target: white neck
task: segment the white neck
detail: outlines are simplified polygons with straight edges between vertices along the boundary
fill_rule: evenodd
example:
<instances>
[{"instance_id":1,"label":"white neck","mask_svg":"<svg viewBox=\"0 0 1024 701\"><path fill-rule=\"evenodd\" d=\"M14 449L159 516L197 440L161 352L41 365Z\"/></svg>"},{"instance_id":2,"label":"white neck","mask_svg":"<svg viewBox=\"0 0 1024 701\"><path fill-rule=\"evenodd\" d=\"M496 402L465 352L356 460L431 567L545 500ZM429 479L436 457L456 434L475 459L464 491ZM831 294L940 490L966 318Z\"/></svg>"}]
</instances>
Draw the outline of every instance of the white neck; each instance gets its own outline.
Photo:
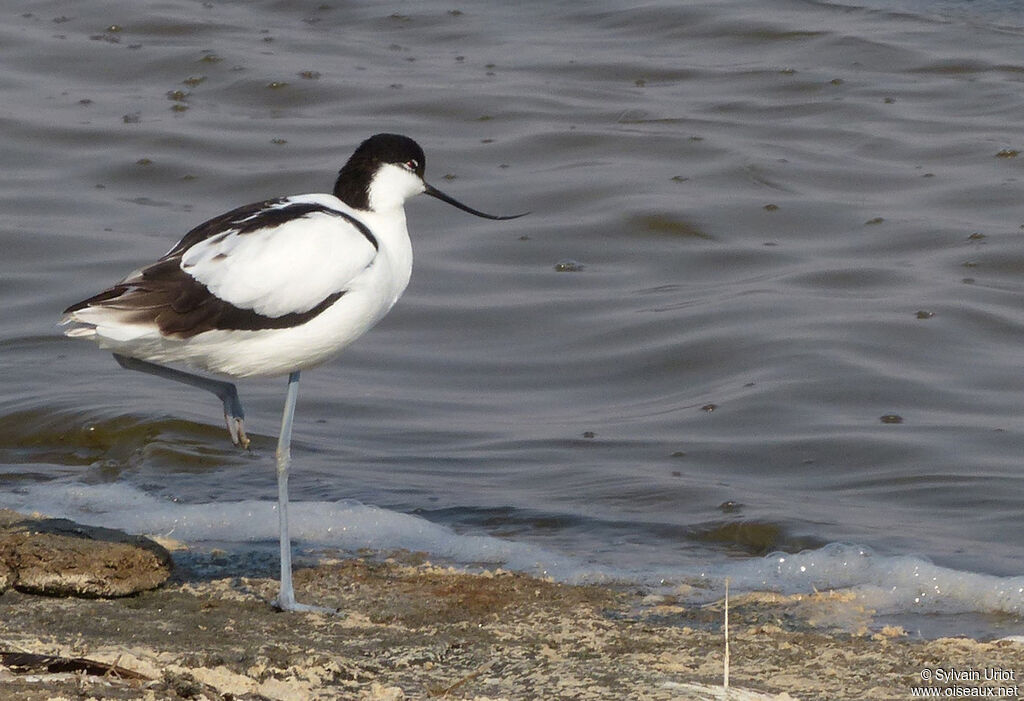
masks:
<instances>
[{"instance_id":1,"label":"white neck","mask_svg":"<svg viewBox=\"0 0 1024 701\"><path fill-rule=\"evenodd\" d=\"M391 164L384 164L377 171L372 180L368 189L368 199L371 210L379 213L392 212L396 209L402 209L405 201L409 198L424 191L423 181L415 174L397 165Z\"/></svg>"}]
</instances>

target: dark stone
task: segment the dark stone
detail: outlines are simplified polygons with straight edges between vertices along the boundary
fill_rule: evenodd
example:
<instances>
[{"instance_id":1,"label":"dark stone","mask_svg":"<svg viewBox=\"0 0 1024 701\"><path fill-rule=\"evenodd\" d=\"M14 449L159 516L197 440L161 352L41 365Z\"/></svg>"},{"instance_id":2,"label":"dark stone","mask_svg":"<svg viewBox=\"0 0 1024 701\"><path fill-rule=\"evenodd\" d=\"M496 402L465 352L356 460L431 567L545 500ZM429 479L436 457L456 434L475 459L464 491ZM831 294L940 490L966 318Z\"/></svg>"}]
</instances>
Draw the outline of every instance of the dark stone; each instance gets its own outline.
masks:
<instances>
[{"instance_id":1,"label":"dark stone","mask_svg":"<svg viewBox=\"0 0 1024 701\"><path fill-rule=\"evenodd\" d=\"M173 567L171 557L167 550L148 538L130 535L118 530L82 525L66 519L34 518L9 510L0 510L0 591L10 586L22 592L54 596L74 596L92 598L125 596L158 587L169 578Z\"/></svg>"}]
</instances>

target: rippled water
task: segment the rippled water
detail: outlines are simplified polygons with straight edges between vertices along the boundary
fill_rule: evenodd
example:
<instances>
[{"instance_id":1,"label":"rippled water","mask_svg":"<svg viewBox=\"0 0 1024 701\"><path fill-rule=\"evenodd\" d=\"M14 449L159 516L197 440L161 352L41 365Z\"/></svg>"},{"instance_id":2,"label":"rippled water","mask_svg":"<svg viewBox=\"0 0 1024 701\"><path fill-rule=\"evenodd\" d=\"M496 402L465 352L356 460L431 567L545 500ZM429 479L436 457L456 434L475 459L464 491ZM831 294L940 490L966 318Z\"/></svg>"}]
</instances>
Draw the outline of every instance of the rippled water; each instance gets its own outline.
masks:
<instances>
[{"instance_id":1,"label":"rippled water","mask_svg":"<svg viewBox=\"0 0 1024 701\"><path fill-rule=\"evenodd\" d=\"M1005 2L657 2L638 7L610 0L596 3L290 3L286 2L34 3L30 12L8 6L0 31L4 128L0 276L0 460L4 502L145 530L176 529L196 540L272 540L273 445L285 381L241 383L255 454L232 450L212 397L120 369L105 352L59 336L59 311L158 256L192 226L229 208L270 196L326 190L356 143L377 130L407 133L426 149L428 179L485 211L534 213L515 222L485 222L422 198L407 206L416 259L411 287L386 320L334 362L303 375L294 448L293 497L310 511L298 529L303 542L359 547L416 547L464 562L498 560L643 580L759 569L748 581L798 587L848 581L849 543L866 549L881 567L860 568L852 582L884 588L910 572L965 585L958 598L923 610L912 583L891 610L1007 613L998 630L1017 630L1024 583L1024 378L1019 347L1024 337L1024 204L1022 11ZM775 569L771 551L802 552L828 574L813 581Z\"/></svg>"}]
</instances>

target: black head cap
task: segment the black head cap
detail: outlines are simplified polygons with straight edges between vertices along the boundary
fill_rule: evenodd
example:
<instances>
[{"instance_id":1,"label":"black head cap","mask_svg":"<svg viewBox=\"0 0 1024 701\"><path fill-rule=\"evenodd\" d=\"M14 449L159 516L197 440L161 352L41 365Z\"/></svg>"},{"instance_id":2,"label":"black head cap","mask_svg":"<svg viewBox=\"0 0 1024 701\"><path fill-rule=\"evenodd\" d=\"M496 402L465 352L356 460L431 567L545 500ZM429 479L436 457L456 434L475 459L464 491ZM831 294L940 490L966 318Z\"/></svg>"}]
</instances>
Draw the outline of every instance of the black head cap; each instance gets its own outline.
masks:
<instances>
[{"instance_id":1,"label":"black head cap","mask_svg":"<svg viewBox=\"0 0 1024 701\"><path fill-rule=\"evenodd\" d=\"M422 178L425 171L425 156L421 147L411 138L397 134L382 133L372 136L361 143L340 171L334 189L334 195L353 208L365 210L369 209L369 199L368 188L375 173L382 164L410 164L414 172Z\"/></svg>"},{"instance_id":2,"label":"black head cap","mask_svg":"<svg viewBox=\"0 0 1024 701\"><path fill-rule=\"evenodd\" d=\"M425 156L421 147L414 141L406 136L386 133L372 136L361 144L340 171L333 194L354 209L370 210L369 188L380 167L385 164L393 164L405 167L423 180L425 169ZM505 216L491 215L469 207L423 181L423 193L441 200L475 216L496 220L516 219L524 214Z\"/></svg>"}]
</instances>

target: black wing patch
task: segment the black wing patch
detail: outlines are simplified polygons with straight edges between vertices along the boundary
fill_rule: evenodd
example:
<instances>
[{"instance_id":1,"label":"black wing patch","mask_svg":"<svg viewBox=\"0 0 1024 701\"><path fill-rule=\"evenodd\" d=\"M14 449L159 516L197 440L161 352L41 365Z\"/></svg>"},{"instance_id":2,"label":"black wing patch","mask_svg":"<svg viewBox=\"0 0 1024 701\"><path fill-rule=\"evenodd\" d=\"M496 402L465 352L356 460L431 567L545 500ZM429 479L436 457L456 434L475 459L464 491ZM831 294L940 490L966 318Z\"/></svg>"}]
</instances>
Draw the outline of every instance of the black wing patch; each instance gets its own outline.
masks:
<instances>
[{"instance_id":1,"label":"black wing patch","mask_svg":"<svg viewBox=\"0 0 1024 701\"><path fill-rule=\"evenodd\" d=\"M329 295L311 308L302 312L292 312L273 317L234 305L217 297L204 285L186 273L181 266L182 255L196 243L221 236L244 235L318 213L340 217L352 224L377 251L380 243L365 224L349 214L314 203L294 203L281 206L284 199L274 199L241 207L203 223L188 232L168 254L136 275L92 297L67 308L65 315L91 306L103 306L119 312L125 323L154 323L163 336L186 339L209 330L256 330L289 328L303 324L319 315L344 295L344 290Z\"/></svg>"},{"instance_id":2,"label":"black wing patch","mask_svg":"<svg viewBox=\"0 0 1024 701\"><path fill-rule=\"evenodd\" d=\"M127 323L154 323L164 336L185 339L210 330L257 330L289 328L306 323L323 312L344 295L344 290L327 296L312 308L303 312L293 312L274 317L236 306L217 297L204 285L185 273L180 266L180 256L169 256L146 268L138 276L65 309L65 315L94 305L121 311L121 320Z\"/></svg>"}]
</instances>

